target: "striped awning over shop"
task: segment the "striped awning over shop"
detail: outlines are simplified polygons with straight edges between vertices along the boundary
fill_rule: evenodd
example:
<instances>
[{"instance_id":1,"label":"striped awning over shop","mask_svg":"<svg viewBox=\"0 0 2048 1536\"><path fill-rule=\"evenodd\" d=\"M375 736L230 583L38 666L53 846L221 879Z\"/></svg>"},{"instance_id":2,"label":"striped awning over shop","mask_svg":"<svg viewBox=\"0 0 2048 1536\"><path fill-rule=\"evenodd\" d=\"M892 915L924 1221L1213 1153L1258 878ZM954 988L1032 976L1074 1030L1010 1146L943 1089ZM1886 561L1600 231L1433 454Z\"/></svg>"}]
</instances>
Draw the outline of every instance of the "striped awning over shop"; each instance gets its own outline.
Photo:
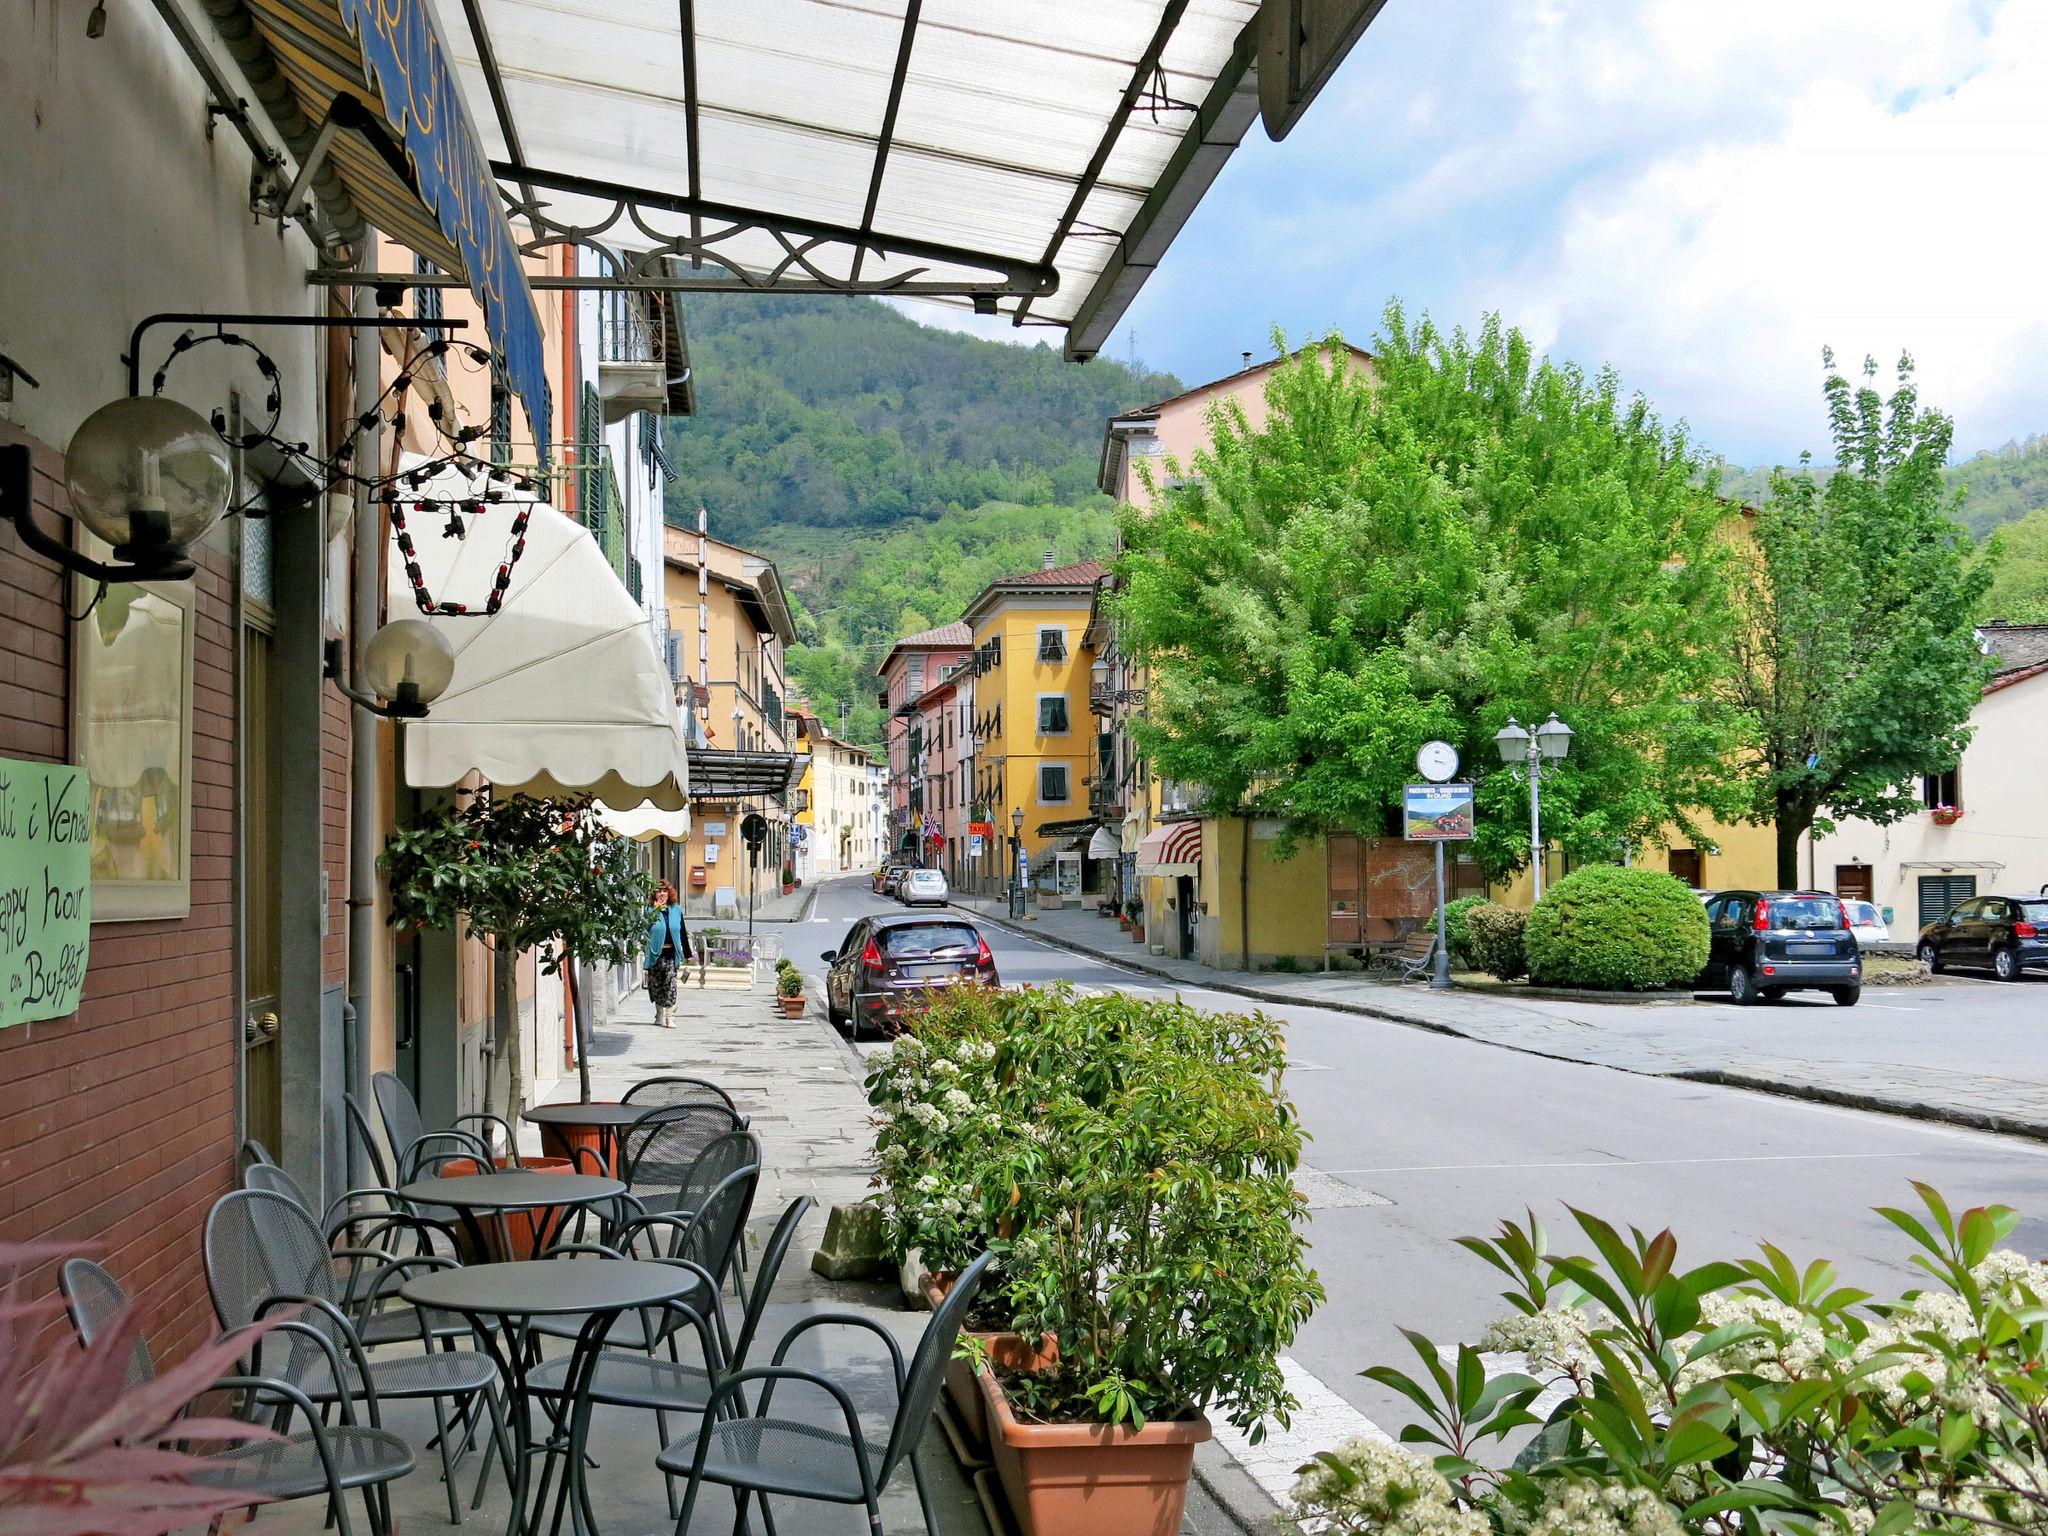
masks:
<instances>
[{"instance_id":1,"label":"striped awning over shop","mask_svg":"<svg viewBox=\"0 0 2048 1536\"><path fill-rule=\"evenodd\" d=\"M1198 874L1202 845L1201 823L1195 819L1164 824L1146 835L1141 842L1137 854L1137 872L1141 875L1177 876Z\"/></svg>"}]
</instances>

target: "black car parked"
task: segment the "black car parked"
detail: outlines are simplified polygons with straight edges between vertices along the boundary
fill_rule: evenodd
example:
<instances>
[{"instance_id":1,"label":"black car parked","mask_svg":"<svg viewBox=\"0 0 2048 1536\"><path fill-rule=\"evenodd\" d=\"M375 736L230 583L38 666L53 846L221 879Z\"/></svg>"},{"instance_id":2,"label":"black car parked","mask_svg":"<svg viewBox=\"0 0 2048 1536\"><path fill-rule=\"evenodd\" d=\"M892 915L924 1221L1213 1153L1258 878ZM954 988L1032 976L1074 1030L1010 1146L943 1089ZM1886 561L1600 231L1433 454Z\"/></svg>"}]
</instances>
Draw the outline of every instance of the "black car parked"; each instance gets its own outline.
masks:
<instances>
[{"instance_id":1,"label":"black car parked","mask_svg":"<svg viewBox=\"0 0 2048 1536\"><path fill-rule=\"evenodd\" d=\"M1840 900L1832 893L1816 891L1721 891L1706 906L1711 932L1710 956L1700 984L1705 989L1725 989L1733 1003L1747 1005L1759 1000L1776 1001L1792 990L1824 990L1843 1006L1853 1006L1860 997L1862 975L1860 950Z\"/></svg>"},{"instance_id":2,"label":"black car parked","mask_svg":"<svg viewBox=\"0 0 2048 1536\"><path fill-rule=\"evenodd\" d=\"M915 1009L933 990L965 982L999 985L997 967L987 942L972 923L954 916L904 914L864 918L854 924L839 951L825 952L827 1013L833 1024L848 1023L856 1040L867 1026L882 1034L900 1030L904 1016Z\"/></svg>"},{"instance_id":3,"label":"black car parked","mask_svg":"<svg viewBox=\"0 0 2048 1536\"><path fill-rule=\"evenodd\" d=\"M2019 981L2026 969L2048 970L2048 895L2011 896L1991 895L1965 900L1939 920L1923 928L1916 952L1932 972L1939 973L1950 966L1989 968L2000 981Z\"/></svg>"}]
</instances>

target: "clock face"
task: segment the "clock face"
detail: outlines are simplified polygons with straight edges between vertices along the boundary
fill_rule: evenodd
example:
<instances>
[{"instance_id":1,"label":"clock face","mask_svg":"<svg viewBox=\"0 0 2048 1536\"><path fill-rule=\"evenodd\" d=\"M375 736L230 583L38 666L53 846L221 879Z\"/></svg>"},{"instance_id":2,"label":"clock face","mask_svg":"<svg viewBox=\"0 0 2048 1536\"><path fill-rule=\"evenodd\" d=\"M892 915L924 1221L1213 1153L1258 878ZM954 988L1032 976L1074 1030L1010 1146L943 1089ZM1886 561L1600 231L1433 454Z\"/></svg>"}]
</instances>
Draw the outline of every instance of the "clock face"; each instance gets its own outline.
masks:
<instances>
[{"instance_id":1,"label":"clock face","mask_svg":"<svg viewBox=\"0 0 2048 1536\"><path fill-rule=\"evenodd\" d=\"M1459 759L1456 750L1448 743L1441 741L1430 741L1419 750L1416 761L1418 770L1424 777L1433 782L1445 782L1457 772Z\"/></svg>"}]
</instances>

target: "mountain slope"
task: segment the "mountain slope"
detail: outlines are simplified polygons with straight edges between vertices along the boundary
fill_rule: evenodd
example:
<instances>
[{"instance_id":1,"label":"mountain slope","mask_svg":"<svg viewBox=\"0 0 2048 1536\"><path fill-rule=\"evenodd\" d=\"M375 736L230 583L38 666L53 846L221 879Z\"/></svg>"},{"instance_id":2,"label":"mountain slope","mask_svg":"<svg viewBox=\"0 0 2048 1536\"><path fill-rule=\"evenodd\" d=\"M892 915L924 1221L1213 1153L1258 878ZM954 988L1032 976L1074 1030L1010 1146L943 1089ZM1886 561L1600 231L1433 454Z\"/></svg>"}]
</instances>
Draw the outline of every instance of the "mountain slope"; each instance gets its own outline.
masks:
<instances>
[{"instance_id":1,"label":"mountain slope","mask_svg":"<svg viewBox=\"0 0 2048 1536\"><path fill-rule=\"evenodd\" d=\"M1980 540L1996 528L2048 507L2048 435L2037 435L1977 454L1943 471L1950 486L1965 491L1959 519ZM1753 503L1767 498L1772 471L1769 467L1739 468L1724 464L1720 486L1722 495ZM1817 466L1816 475L1824 477L1827 469Z\"/></svg>"}]
</instances>

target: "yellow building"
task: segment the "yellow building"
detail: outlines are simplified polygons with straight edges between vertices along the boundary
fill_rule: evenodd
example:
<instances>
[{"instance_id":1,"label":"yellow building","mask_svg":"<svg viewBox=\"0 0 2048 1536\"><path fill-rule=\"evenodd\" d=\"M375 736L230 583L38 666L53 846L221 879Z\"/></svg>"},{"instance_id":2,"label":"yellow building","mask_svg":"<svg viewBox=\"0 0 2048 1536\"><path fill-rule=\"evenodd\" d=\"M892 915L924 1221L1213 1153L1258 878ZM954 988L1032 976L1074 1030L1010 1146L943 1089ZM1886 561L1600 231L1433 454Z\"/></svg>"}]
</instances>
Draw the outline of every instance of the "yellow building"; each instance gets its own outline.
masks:
<instances>
[{"instance_id":1,"label":"yellow building","mask_svg":"<svg viewBox=\"0 0 2048 1536\"><path fill-rule=\"evenodd\" d=\"M1103 566L1094 560L1056 567L1048 554L1046 567L995 581L969 605L962 617L970 630L977 663L974 697L974 799L997 834L985 844L983 874L1003 872L1000 849L1012 833L1015 811L1023 811L1021 840L1034 886L1078 906L1092 883L1085 859L1088 826L1092 826L1087 785L1096 761L1097 741L1089 699L1091 657L1083 642Z\"/></svg>"},{"instance_id":2,"label":"yellow building","mask_svg":"<svg viewBox=\"0 0 2048 1536\"><path fill-rule=\"evenodd\" d=\"M767 558L708 536L700 513L699 529L665 528L665 593L679 691L692 727L691 764L692 827L686 844L678 845L675 877L691 913L733 915L746 911L750 894L760 899L780 891L780 876L790 850L788 831L804 759L793 750L786 701L785 647L797 638L777 568ZM768 832L756 859L742 840L742 821L752 812L764 816Z\"/></svg>"}]
</instances>

